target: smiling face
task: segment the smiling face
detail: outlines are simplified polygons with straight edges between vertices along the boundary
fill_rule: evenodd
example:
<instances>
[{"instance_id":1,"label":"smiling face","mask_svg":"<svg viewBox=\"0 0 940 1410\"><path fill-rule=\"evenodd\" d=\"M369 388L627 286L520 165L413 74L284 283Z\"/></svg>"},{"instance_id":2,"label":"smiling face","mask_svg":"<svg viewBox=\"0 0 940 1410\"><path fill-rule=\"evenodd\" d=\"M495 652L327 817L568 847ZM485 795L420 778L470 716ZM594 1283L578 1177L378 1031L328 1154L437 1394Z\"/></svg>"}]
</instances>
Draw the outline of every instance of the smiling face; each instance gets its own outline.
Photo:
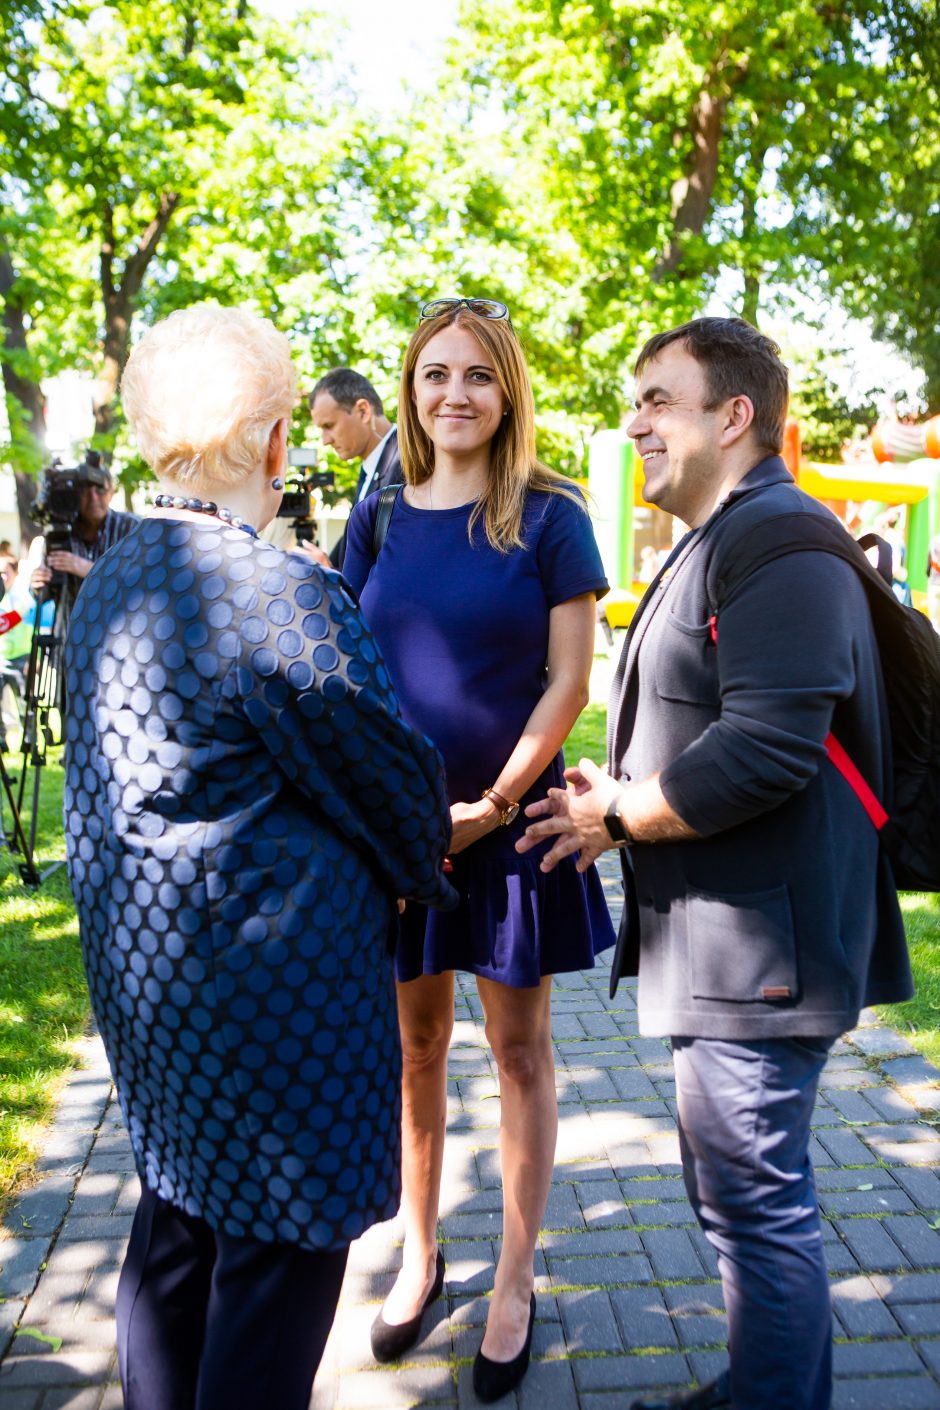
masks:
<instances>
[{"instance_id":1,"label":"smiling face","mask_svg":"<svg viewBox=\"0 0 940 1410\"><path fill-rule=\"evenodd\" d=\"M500 425L506 403L492 360L471 332L457 324L451 324L430 338L419 354L415 368L412 393L419 422L437 451L464 458L477 452L492 440Z\"/></svg>"},{"instance_id":2,"label":"smiling face","mask_svg":"<svg viewBox=\"0 0 940 1410\"><path fill-rule=\"evenodd\" d=\"M642 370L637 387L637 414L626 429L643 461L645 476L643 498L694 526L704 521L726 476L724 431L729 416L725 402L709 411L710 396L704 368L680 343L670 344Z\"/></svg>"}]
</instances>

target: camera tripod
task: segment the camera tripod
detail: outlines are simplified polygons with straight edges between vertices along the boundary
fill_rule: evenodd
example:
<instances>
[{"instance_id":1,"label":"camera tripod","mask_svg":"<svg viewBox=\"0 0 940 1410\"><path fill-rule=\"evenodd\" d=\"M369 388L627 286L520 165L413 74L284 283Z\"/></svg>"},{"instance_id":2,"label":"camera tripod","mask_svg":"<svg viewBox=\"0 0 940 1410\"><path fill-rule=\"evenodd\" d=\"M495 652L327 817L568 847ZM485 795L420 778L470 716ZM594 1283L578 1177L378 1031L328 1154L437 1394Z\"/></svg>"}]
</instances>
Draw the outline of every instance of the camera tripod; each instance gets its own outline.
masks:
<instances>
[{"instance_id":1,"label":"camera tripod","mask_svg":"<svg viewBox=\"0 0 940 1410\"><path fill-rule=\"evenodd\" d=\"M74 593L68 578L63 575L63 582L53 585L51 591L37 596L37 611L26 675L20 772L18 779L11 777L4 758L0 753L0 785L13 823L9 831L0 808L0 843L19 856L16 867L25 886L36 888L65 863L63 859L55 860L40 873L35 857L41 775L48 749L62 743L65 714L65 691L62 667L62 652ZM50 600L53 605L52 622L42 626L43 609Z\"/></svg>"}]
</instances>

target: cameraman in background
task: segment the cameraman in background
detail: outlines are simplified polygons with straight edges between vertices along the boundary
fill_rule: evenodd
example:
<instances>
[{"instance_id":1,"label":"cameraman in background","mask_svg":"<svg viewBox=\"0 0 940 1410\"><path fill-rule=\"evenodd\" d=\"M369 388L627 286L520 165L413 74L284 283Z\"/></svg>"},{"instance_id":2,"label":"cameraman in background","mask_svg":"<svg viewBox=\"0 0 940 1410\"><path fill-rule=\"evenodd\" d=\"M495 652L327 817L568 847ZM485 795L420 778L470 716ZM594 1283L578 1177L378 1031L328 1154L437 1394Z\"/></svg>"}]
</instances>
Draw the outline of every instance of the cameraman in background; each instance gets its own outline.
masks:
<instances>
[{"instance_id":1,"label":"cameraman in background","mask_svg":"<svg viewBox=\"0 0 940 1410\"><path fill-rule=\"evenodd\" d=\"M83 463L73 472L68 473L77 490L77 513L65 530L47 534L43 539L44 552L42 565L34 568L30 576L30 590L37 596L45 592L56 570L78 580L70 584L73 596L95 561L130 532L139 521L136 515L110 509L114 486L112 477L97 451L89 451ZM51 518L58 519L51 501L57 491L53 488L49 493Z\"/></svg>"}]
</instances>

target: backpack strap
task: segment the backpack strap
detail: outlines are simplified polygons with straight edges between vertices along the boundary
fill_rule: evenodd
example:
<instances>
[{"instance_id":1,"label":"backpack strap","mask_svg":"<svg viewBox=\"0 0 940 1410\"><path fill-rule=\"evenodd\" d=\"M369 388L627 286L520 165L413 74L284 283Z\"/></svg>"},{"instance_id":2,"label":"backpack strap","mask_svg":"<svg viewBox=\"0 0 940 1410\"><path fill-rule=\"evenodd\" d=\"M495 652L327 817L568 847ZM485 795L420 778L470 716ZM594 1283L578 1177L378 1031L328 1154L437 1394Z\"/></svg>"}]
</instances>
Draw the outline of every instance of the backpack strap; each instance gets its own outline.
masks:
<instances>
[{"instance_id":1,"label":"backpack strap","mask_svg":"<svg viewBox=\"0 0 940 1410\"><path fill-rule=\"evenodd\" d=\"M378 492L378 504L374 525L372 542L373 560L377 559L387 536L394 507L401 485L396 484L385 487Z\"/></svg>"},{"instance_id":2,"label":"backpack strap","mask_svg":"<svg viewBox=\"0 0 940 1410\"><path fill-rule=\"evenodd\" d=\"M880 536L872 531L855 540L859 547L866 552L871 548L877 548L877 561L876 570L890 588L893 583L893 551L890 544Z\"/></svg>"},{"instance_id":3,"label":"backpack strap","mask_svg":"<svg viewBox=\"0 0 940 1410\"><path fill-rule=\"evenodd\" d=\"M863 546L856 542L836 519L807 513L782 515L750 527L723 557L727 567L721 576L714 567L714 557L708 571L706 589L716 612L720 603L754 571L777 558L797 552L827 552L850 563L864 580L867 590L891 594L890 581L869 563L862 548L879 544L879 568L883 566L885 552L890 565L890 547L875 535L868 535Z\"/></svg>"},{"instance_id":4,"label":"backpack strap","mask_svg":"<svg viewBox=\"0 0 940 1410\"><path fill-rule=\"evenodd\" d=\"M889 820L889 816L848 753L834 734L831 731L823 742L830 760L855 793L876 831L880 831Z\"/></svg>"},{"instance_id":5,"label":"backpack strap","mask_svg":"<svg viewBox=\"0 0 940 1410\"><path fill-rule=\"evenodd\" d=\"M896 600L890 587L891 548L874 533L856 543L838 522L807 515L794 515L771 520L754 528L729 556L730 574L724 578L708 576L706 587L712 608L709 623L711 640L717 647L720 598L724 598L759 568L776 559L795 552L824 551L848 561L863 580L869 595L883 593ZM877 832L889 822L889 815L837 737L830 731L823 743L831 762L853 790ZM879 569L873 569L863 550L877 545L879 550Z\"/></svg>"}]
</instances>

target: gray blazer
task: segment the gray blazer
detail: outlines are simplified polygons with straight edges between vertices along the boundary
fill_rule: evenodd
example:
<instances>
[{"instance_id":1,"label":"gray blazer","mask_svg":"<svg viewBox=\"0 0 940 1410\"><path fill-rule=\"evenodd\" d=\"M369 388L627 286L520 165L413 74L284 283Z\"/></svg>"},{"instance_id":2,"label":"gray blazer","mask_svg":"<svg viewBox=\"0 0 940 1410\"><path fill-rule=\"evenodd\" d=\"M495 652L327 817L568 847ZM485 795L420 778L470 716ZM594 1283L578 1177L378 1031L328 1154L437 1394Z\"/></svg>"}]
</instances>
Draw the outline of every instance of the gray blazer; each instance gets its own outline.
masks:
<instances>
[{"instance_id":1,"label":"gray blazer","mask_svg":"<svg viewBox=\"0 0 940 1410\"><path fill-rule=\"evenodd\" d=\"M863 1004L907 999L913 990L897 896L877 835L852 790L827 759L823 741L832 728L886 807L890 772L880 666L864 591L850 564L823 552L803 552L774 559L735 585L734 565L755 526L777 518L785 535L799 516L830 512L799 490L778 456L756 465L703 526L686 535L644 597L626 641L611 697L609 760L612 773L627 782L658 772L669 805L702 837L688 841L633 846L624 861L626 902L614 973L639 973L639 1029L646 1034L735 1038L838 1034L853 1025Z\"/></svg>"}]
</instances>

